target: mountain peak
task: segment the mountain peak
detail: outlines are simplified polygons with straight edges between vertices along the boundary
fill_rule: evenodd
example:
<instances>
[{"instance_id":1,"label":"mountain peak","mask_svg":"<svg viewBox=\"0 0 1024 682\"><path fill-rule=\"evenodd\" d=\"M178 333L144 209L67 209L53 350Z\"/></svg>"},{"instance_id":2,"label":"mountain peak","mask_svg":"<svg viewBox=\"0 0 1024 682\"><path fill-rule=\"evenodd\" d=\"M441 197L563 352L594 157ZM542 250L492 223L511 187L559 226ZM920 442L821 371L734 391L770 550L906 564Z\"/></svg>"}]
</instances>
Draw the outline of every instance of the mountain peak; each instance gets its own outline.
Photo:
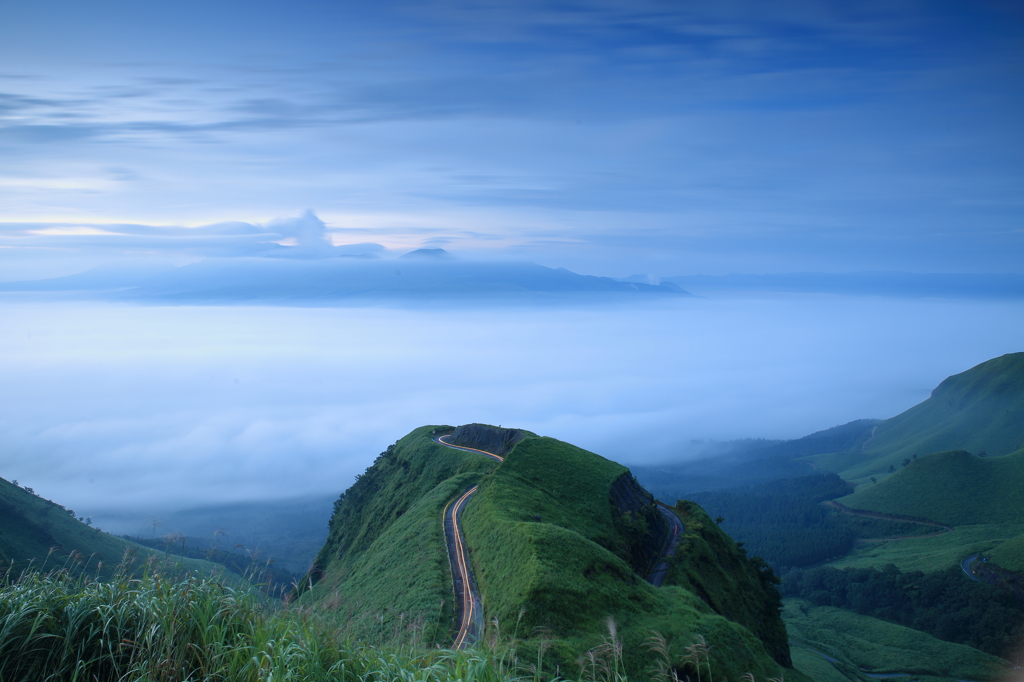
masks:
<instances>
[{"instance_id":1,"label":"mountain peak","mask_svg":"<svg viewBox=\"0 0 1024 682\"><path fill-rule=\"evenodd\" d=\"M405 259L432 260L448 260L454 258L451 254L445 250L440 248L421 248L405 254L400 258Z\"/></svg>"}]
</instances>

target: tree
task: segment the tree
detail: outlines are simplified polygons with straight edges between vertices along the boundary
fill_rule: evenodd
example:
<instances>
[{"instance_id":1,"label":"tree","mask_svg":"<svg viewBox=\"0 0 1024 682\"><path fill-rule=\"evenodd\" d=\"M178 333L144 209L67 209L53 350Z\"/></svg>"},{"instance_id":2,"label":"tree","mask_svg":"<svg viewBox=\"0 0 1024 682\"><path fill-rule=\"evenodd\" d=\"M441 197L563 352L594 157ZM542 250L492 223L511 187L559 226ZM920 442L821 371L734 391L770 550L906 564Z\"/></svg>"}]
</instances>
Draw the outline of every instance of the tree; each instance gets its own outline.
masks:
<instances>
[{"instance_id":1,"label":"tree","mask_svg":"<svg viewBox=\"0 0 1024 682\"><path fill-rule=\"evenodd\" d=\"M911 461L909 458L904 458L902 462L902 466L904 467L908 466Z\"/></svg>"},{"instance_id":2,"label":"tree","mask_svg":"<svg viewBox=\"0 0 1024 682\"><path fill-rule=\"evenodd\" d=\"M888 471L890 474L894 472L894 465L890 465Z\"/></svg>"},{"instance_id":3,"label":"tree","mask_svg":"<svg viewBox=\"0 0 1024 682\"><path fill-rule=\"evenodd\" d=\"M873 476L869 478L873 484L877 485L877 481L876 477Z\"/></svg>"}]
</instances>

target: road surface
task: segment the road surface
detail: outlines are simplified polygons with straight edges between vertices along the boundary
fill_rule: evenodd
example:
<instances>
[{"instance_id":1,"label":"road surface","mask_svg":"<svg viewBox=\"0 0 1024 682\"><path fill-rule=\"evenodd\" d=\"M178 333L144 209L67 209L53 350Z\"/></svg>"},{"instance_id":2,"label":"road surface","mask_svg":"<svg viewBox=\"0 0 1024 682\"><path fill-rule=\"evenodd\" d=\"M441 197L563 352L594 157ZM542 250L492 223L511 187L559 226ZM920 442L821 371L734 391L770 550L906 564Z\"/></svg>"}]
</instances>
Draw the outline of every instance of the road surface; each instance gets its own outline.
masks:
<instances>
[{"instance_id":1,"label":"road surface","mask_svg":"<svg viewBox=\"0 0 1024 682\"><path fill-rule=\"evenodd\" d=\"M964 560L961 565L962 569L967 576L972 580L980 582L980 579L972 573L969 569L970 565L979 557L979 553L975 553Z\"/></svg>"},{"instance_id":2,"label":"road surface","mask_svg":"<svg viewBox=\"0 0 1024 682\"><path fill-rule=\"evenodd\" d=\"M456 599L458 628L452 647L457 650L475 644L483 633L484 623L482 604L475 582L461 524L461 516L466 504L477 490L475 485L447 504L443 512L443 522ZM436 442L449 448L486 455L500 462L504 461L503 457L486 451L450 444L443 439L449 436L439 436L432 439Z\"/></svg>"},{"instance_id":3,"label":"road surface","mask_svg":"<svg viewBox=\"0 0 1024 682\"><path fill-rule=\"evenodd\" d=\"M664 546L661 559L647 578L650 583L656 587L661 585L668 571L670 559L674 554L679 541L684 531L684 527L681 521L670 508L658 502L657 508L666 518L670 525L670 532Z\"/></svg>"}]
</instances>

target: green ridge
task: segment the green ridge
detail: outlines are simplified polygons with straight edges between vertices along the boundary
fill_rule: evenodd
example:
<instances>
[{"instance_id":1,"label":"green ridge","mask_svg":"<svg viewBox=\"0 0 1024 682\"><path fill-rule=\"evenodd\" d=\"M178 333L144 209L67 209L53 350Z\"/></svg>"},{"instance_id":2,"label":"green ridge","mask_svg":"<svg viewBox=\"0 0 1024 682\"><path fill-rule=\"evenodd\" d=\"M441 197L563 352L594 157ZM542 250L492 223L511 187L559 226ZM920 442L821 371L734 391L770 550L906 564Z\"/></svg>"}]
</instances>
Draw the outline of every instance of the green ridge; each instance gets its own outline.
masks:
<instances>
[{"instance_id":1,"label":"green ridge","mask_svg":"<svg viewBox=\"0 0 1024 682\"><path fill-rule=\"evenodd\" d=\"M515 641L519 657L530 661L541 655L544 669L574 677L588 654L600 658L610 638L609 617L622 648L621 664L633 679L646 679L659 660L686 671L685 649L702 636L712 645L711 664L716 676L735 679L750 671L760 680L784 675L787 680L807 679L793 669L782 670L758 635L770 640L775 654L786 658L784 626L757 568L696 508L683 507L695 529L689 542L713 545L719 562L713 575L701 584L706 593L700 596L683 584L703 572L685 556L677 554L668 581L678 583L656 589L643 579L644 544L663 542L647 531L658 513L624 467L561 441L526 434L499 466L488 458L439 446L430 440L432 433L450 431L450 427L422 427L396 443L338 500L328 542L320 553L300 602L320 612L331 612L347 626L349 634L371 644L389 641L419 641L447 646L454 628L453 598L441 519L444 504L476 480L480 488L463 515L463 526L488 622L484 642ZM611 500L613 488L635 492L631 499L647 499L647 508L623 515ZM665 637L667 659L652 652L648 641L654 631Z\"/></svg>"},{"instance_id":2,"label":"green ridge","mask_svg":"<svg viewBox=\"0 0 1024 682\"><path fill-rule=\"evenodd\" d=\"M496 465L490 458L460 452L431 441L432 431L443 432L447 427L422 427L410 433L385 451L336 502L329 535L300 591L304 603L333 614L350 637L365 642L410 642L448 646L455 616L450 573L441 520L445 504Z\"/></svg>"},{"instance_id":3,"label":"green ridge","mask_svg":"<svg viewBox=\"0 0 1024 682\"><path fill-rule=\"evenodd\" d=\"M74 573L82 573L103 579L109 579L128 553L132 556L134 565L138 568L146 559L168 561L187 570L208 574L220 574L225 572L222 565L202 560L190 559L155 551L140 545L109 534L78 520L63 506L40 497L0 477L0 572L15 577L25 569L45 570L65 568Z\"/></svg>"},{"instance_id":4,"label":"green ridge","mask_svg":"<svg viewBox=\"0 0 1024 682\"><path fill-rule=\"evenodd\" d=\"M1024 450L1002 457L978 457L962 450L937 453L921 457L876 484L862 484L854 493L838 501L852 508L914 517L956 526L988 523L1011 524L1024 523Z\"/></svg>"},{"instance_id":5,"label":"green ridge","mask_svg":"<svg viewBox=\"0 0 1024 682\"><path fill-rule=\"evenodd\" d=\"M940 451L965 450L976 454L985 451L989 457L1007 455L1024 447L1024 353L1011 353L985 362L941 382L928 399L903 413L879 424L873 436L859 448L844 452L819 455L808 458L821 468L838 473L845 479L862 483L872 477L885 475L890 467L899 468L904 460Z\"/></svg>"}]
</instances>

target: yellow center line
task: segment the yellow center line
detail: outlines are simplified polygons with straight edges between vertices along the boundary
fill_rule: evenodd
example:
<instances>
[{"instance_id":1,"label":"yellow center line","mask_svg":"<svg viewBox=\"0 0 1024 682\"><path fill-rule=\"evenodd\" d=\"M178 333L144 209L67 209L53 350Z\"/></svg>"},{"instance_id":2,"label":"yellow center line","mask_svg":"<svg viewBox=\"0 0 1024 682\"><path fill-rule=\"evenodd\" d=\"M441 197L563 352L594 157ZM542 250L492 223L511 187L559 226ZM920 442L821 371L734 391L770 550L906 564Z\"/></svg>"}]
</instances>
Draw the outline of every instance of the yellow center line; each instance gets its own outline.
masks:
<instances>
[{"instance_id":1,"label":"yellow center line","mask_svg":"<svg viewBox=\"0 0 1024 682\"><path fill-rule=\"evenodd\" d=\"M463 606L463 621L455 645L456 649L460 648L468 635L469 627L472 622L473 612L475 607L470 589L468 567L465 551L457 525L458 515L466 500L478 489L476 485L461 496L452 507L451 517L455 534L456 553L463 582L463 592L462 596Z\"/></svg>"},{"instance_id":2,"label":"yellow center line","mask_svg":"<svg viewBox=\"0 0 1024 682\"><path fill-rule=\"evenodd\" d=\"M463 615L458 634L452 648L460 649L467 637L472 623L475 609L475 604L470 586L470 577L466 549L462 539L458 524L458 516L464 504L479 486L473 486L457 499L449 502L442 513L442 518L450 518L452 524L456 557L457 569L461 574L463 586L462 601ZM447 436L440 436L436 439L438 443L450 448L479 453L492 458L500 462L504 462L504 457L483 450L450 444L444 440ZM449 516L449 507L451 511Z\"/></svg>"},{"instance_id":3,"label":"yellow center line","mask_svg":"<svg viewBox=\"0 0 1024 682\"><path fill-rule=\"evenodd\" d=\"M450 437L447 435L445 436L440 436L437 440L444 445L451 448L480 453L501 461L504 461L504 457L495 454L487 451L463 446L458 446L445 442L444 438Z\"/></svg>"}]
</instances>

